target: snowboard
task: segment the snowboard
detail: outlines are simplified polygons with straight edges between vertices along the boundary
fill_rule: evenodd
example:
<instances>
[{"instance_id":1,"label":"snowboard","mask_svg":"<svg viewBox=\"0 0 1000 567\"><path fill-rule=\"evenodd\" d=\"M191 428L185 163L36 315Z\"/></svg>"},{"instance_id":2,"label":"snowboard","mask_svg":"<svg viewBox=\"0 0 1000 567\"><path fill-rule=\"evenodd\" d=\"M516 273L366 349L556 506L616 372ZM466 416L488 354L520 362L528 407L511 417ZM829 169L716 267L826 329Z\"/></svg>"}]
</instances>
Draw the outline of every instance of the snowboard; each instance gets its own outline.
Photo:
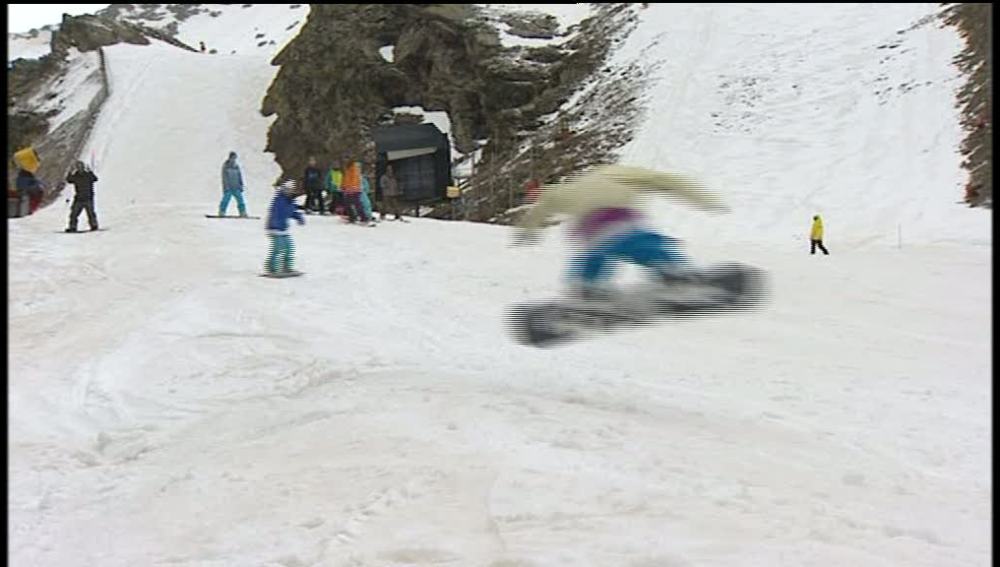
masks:
<instances>
[{"instance_id":1,"label":"snowboard","mask_svg":"<svg viewBox=\"0 0 1000 567\"><path fill-rule=\"evenodd\" d=\"M247 216L243 217L236 215L226 215L222 216L216 215L210 215L206 214L205 217L208 218L214 218L239 219L254 220L258 220L262 218L258 216Z\"/></svg>"},{"instance_id":2,"label":"snowboard","mask_svg":"<svg viewBox=\"0 0 1000 567\"><path fill-rule=\"evenodd\" d=\"M74 232L67 232L64 230L57 231L57 233L62 234L78 234L94 232L100 232L107 231L107 228L102 227L94 231L93 231L88 228L78 230Z\"/></svg>"},{"instance_id":3,"label":"snowboard","mask_svg":"<svg viewBox=\"0 0 1000 567\"><path fill-rule=\"evenodd\" d=\"M269 273L265 272L260 274L261 277L265 277L278 279L301 276L305 273L298 271L292 271L288 272Z\"/></svg>"},{"instance_id":4,"label":"snowboard","mask_svg":"<svg viewBox=\"0 0 1000 567\"><path fill-rule=\"evenodd\" d=\"M342 217L341 220L343 224L360 226L361 227L374 227L378 226L378 222L374 221L364 222L359 220L352 223L347 217Z\"/></svg>"},{"instance_id":5,"label":"snowboard","mask_svg":"<svg viewBox=\"0 0 1000 567\"><path fill-rule=\"evenodd\" d=\"M768 293L766 273L758 268L737 264L724 264L698 271L698 276L694 281L649 282L594 298L562 298L513 305L508 310L506 318L507 327L514 340L523 345L538 347L549 347L607 332L664 321L716 315L728 312L750 309L763 303Z\"/></svg>"}]
</instances>

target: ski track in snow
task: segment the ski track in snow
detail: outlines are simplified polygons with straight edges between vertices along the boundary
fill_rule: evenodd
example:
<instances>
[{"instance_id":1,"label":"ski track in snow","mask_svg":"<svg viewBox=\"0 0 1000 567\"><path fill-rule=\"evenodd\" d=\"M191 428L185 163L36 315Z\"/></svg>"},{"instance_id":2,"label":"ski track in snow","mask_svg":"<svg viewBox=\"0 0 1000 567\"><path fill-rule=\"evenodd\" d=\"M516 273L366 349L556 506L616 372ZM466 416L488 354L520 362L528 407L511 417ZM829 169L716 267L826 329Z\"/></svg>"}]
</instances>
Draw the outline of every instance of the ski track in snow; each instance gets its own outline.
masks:
<instances>
[{"instance_id":1,"label":"ski track in snow","mask_svg":"<svg viewBox=\"0 0 1000 567\"><path fill-rule=\"evenodd\" d=\"M98 216L108 232L57 236L69 207L58 203L10 224L10 558L17 565L319 566L482 565L487 567L761 565L984 565L990 550L990 243L978 240L980 225L896 247L862 222L876 214L850 204L857 194L800 193L781 183L764 199L759 186L732 190L739 212L718 219L663 209L692 233L689 252L704 263L736 259L770 271L774 300L762 311L638 329L546 351L521 348L505 337L502 320L505 305L557 293L566 248L556 228L539 248L511 248L508 228L424 220L360 228L315 215L291 229L304 277L278 281L255 277L268 247L262 222L205 219L218 205L220 165L230 150L239 152L251 214L264 214L278 167L263 149L270 120L259 116L259 101L277 70L258 54L203 56L157 44L107 48L112 92L83 156L96 155ZM676 42L689 66L667 71L679 81L654 116L668 136L654 149L642 131L636 147L668 153L676 166L722 148L715 133L694 136L723 96L711 66L731 54L727 26L743 26L747 61L787 41L753 24L752 15L773 17L764 7L649 7L625 59L653 41ZM827 224L829 257L806 255L802 242L776 238L785 229L804 233L819 198L845 219ZM736 150L716 151L712 160L737 177L777 166L771 153L740 156ZM910 17L900 7L835 7L841 23L886 13L885 37ZM787 227L767 227L759 244L732 246L728 229L707 237L722 223L751 232L780 216L804 214ZM951 218L927 195L906 210L924 209L933 227ZM936 145L934 179L948 179L957 161ZM625 157L653 168L664 157L632 150ZM906 144L886 147L879 159L905 161ZM876 212L894 211L901 196L889 191ZM815 175L798 156L795 176ZM802 134L786 123L775 138ZM726 172L712 180L731 188ZM790 25L805 12L786 13Z\"/></svg>"}]
</instances>

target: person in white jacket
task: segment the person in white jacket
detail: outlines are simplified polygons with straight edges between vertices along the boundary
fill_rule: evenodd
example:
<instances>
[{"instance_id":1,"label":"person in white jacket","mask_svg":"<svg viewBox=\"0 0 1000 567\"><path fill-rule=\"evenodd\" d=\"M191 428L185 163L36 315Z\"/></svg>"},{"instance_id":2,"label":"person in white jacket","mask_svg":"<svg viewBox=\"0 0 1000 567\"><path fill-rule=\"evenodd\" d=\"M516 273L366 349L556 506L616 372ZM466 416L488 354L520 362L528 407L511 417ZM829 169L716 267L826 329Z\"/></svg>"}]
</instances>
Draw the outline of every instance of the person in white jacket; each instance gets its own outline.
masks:
<instances>
[{"instance_id":1,"label":"person in white jacket","mask_svg":"<svg viewBox=\"0 0 1000 567\"><path fill-rule=\"evenodd\" d=\"M569 277L572 291L585 296L607 292L606 282L612 277L614 261L621 260L648 268L666 281L691 279L696 277L687 260L680 252L678 240L657 232L647 225L645 216L638 208L640 197L650 194L658 194L679 199L683 203L705 211L721 212L727 210L719 198L707 191L700 182L682 174L659 172L641 168L605 164L571 177L564 182L543 186L537 201L522 221L517 243L532 243L538 240L540 231L545 222L554 215L568 215L573 223L571 234L583 246L583 252L572 261Z\"/></svg>"}]
</instances>

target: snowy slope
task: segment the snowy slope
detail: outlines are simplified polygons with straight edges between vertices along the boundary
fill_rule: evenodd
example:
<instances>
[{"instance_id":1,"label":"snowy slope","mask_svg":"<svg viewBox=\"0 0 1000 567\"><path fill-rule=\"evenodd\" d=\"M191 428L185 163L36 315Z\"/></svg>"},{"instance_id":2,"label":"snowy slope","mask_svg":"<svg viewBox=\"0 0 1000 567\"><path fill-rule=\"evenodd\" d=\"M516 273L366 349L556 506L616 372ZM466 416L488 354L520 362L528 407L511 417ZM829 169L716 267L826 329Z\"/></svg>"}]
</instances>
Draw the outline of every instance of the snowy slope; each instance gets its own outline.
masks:
<instances>
[{"instance_id":1,"label":"snowy slope","mask_svg":"<svg viewBox=\"0 0 1000 567\"><path fill-rule=\"evenodd\" d=\"M219 53L250 54L260 52L267 55L273 55L280 51L296 34L308 16L309 4L292 5L284 4L253 4L248 6L237 4L229 5L210 5L212 10L220 13L219 18L223 25L204 17L193 18L181 24L178 31L178 38L189 45L197 47L200 41L204 41L208 49L217 49Z\"/></svg>"},{"instance_id":2,"label":"snowy slope","mask_svg":"<svg viewBox=\"0 0 1000 567\"><path fill-rule=\"evenodd\" d=\"M37 34L33 37L29 34L25 33L21 34L7 34L8 52L8 61L12 61L20 58L29 59L37 59L46 55L51 52L51 31L47 30L39 30Z\"/></svg>"},{"instance_id":3,"label":"snowy slope","mask_svg":"<svg viewBox=\"0 0 1000 567\"><path fill-rule=\"evenodd\" d=\"M309 4L219 4L173 5L136 5L130 10L123 10L119 18L163 30L176 26L177 30L176 38L186 44L197 49L202 41L209 51L214 49L221 54L240 54L270 57L282 49L296 35L308 16ZM183 6L193 14L180 16L176 11L177 6Z\"/></svg>"},{"instance_id":4,"label":"snowy slope","mask_svg":"<svg viewBox=\"0 0 1000 567\"><path fill-rule=\"evenodd\" d=\"M616 65L635 60L654 68L658 83L648 95L647 119L633 142L623 150L623 162L695 172L728 198L735 212L731 218L717 220L671 210L672 227L684 235L802 246L813 213L824 214L829 240L851 246L896 244L901 230L904 243L946 241L991 242L990 214L959 205L966 177L957 151L962 136L954 96L962 81L950 60L961 46L956 32L928 19L941 7L934 4L825 5L821 16L811 5L717 5L649 4L639 27L616 55Z\"/></svg>"},{"instance_id":5,"label":"snowy slope","mask_svg":"<svg viewBox=\"0 0 1000 567\"><path fill-rule=\"evenodd\" d=\"M556 231L538 248L510 248L504 227L423 220L361 228L316 216L292 229L304 278L276 281L255 277L267 250L262 221L208 221L219 197L219 167L230 149L240 153L251 213L264 214L277 166L263 150L269 120L259 116L259 102L276 69L257 53L202 55L158 44L106 49L112 90L89 146L98 167L97 208L106 233L61 235L67 209L56 205L9 224L10 558L14 565L326 566L475 565L494 567L566 566L985 565L990 554L990 244L914 242L893 246L835 247L835 215L828 213L831 257L810 257L778 240L734 249L725 239L738 230L778 234L753 217L720 217L720 238L693 238L691 248L705 263L734 258L767 268L773 276L774 302L763 312L644 329L544 352L518 347L505 338L500 316L509 302L556 293L565 247ZM691 20L708 31L744 14L742 7L718 7L713 20ZM783 199L744 199L762 215L767 202L794 211L799 195L788 191ZM669 157L678 167L699 155L686 149ZM948 156L933 154L932 166L950 172ZM678 110L673 127L696 124ZM751 171L754 161L741 157L736 171ZM702 145L714 140L697 130L690 137ZM664 224L686 220L667 208ZM722 44L707 44L704 61Z\"/></svg>"},{"instance_id":6,"label":"snowy slope","mask_svg":"<svg viewBox=\"0 0 1000 567\"><path fill-rule=\"evenodd\" d=\"M280 172L276 165L260 157L270 121L259 115L259 99L248 94L265 92L275 71L264 58L248 56L209 55L187 52L159 42L147 48L119 45L106 49L112 94L95 127L96 131L83 155L95 155L95 165L104 172L101 208L111 213L159 216L149 206L191 206L194 211L220 184L221 165L230 151L254 157L244 164L243 171L249 197L258 209L266 202L270 186Z\"/></svg>"}]
</instances>

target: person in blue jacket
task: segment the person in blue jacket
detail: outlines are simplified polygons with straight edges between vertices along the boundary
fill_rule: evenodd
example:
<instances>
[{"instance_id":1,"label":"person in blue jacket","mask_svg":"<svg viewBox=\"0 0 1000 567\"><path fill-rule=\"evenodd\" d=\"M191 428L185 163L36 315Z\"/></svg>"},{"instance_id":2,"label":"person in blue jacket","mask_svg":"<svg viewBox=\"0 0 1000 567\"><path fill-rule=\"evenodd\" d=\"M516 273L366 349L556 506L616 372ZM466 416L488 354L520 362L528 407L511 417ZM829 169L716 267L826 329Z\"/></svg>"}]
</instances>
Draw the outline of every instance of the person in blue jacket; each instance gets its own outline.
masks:
<instances>
[{"instance_id":1,"label":"person in blue jacket","mask_svg":"<svg viewBox=\"0 0 1000 567\"><path fill-rule=\"evenodd\" d=\"M267 223L267 228L270 239L270 252L265 268L268 274L293 273L294 251L294 246L288 232L289 220L294 218L301 226L306 222L295 201L297 194L294 181L289 180L279 185L270 205Z\"/></svg>"},{"instance_id":2,"label":"person in blue jacket","mask_svg":"<svg viewBox=\"0 0 1000 567\"><path fill-rule=\"evenodd\" d=\"M223 196L219 206L219 216L225 216L228 205L231 198L235 198L237 203L240 217L246 217L247 215L245 202L243 198L244 184L239 166L236 161L238 155L234 152L230 152L228 158L224 163L222 167L222 176Z\"/></svg>"}]
</instances>

